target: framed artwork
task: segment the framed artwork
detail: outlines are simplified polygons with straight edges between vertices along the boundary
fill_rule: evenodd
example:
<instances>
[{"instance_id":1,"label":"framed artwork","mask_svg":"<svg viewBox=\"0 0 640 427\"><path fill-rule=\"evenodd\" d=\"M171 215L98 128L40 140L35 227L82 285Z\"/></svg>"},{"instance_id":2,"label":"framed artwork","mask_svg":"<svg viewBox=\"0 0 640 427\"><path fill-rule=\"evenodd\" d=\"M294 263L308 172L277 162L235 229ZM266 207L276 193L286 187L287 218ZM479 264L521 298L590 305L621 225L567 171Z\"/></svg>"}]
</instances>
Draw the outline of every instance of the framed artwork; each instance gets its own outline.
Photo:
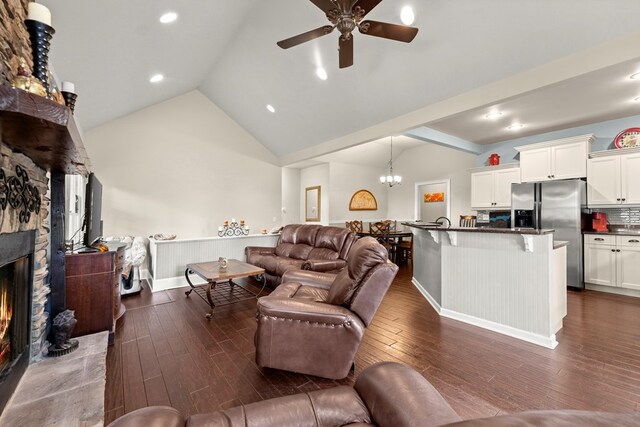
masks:
<instances>
[{"instance_id":1,"label":"framed artwork","mask_svg":"<svg viewBox=\"0 0 640 427\"><path fill-rule=\"evenodd\" d=\"M445 193L443 192L437 192L435 193L425 193L424 196L424 203L431 203L444 202L445 200Z\"/></svg>"},{"instance_id":2,"label":"framed artwork","mask_svg":"<svg viewBox=\"0 0 640 427\"><path fill-rule=\"evenodd\" d=\"M377 201L374 195L370 191L362 189L355 192L352 196L349 205L349 211L377 210Z\"/></svg>"}]
</instances>

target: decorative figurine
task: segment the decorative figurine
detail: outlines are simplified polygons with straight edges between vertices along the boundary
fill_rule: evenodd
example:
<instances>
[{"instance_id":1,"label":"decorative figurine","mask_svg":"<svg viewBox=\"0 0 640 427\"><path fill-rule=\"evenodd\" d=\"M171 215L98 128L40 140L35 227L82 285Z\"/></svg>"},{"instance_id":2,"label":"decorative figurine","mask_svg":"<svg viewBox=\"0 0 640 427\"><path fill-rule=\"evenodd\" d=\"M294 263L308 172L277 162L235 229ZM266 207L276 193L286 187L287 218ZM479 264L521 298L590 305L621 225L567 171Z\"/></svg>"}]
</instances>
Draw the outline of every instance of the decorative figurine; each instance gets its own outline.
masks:
<instances>
[{"instance_id":1,"label":"decorative figurine","mask_svg":"<svg viewBox=\"0 0 640 427\"><path fill-rule=\"evenodd\" d=\"M74 316L74 311L70 310L65 310L57 315L53 320L54 338L54 344L49 345L48 356L55 357L70 353L78 348L79 343L77 339L69 339L77 322Z\"/></svg>"},{"instance_id":2,"label":"decorative figurine","mask_svg":"<svg viewBox=\"0 0 640 427\"><path fill-rule=\"evenodd\" d=\"M220 256L218 261L219 263L219 271L224 273L225 272L227 271L228 263L228 262L227 258L221 257Z\"/></svg>"},{"instance_id":3,"label":"decorative figurine","mask_svg":"<svg viewBox=\"0 0 640 427\"><path fill-rule=\"evenodd\" d=\"M25 58L21 58L18 66L17 73L16 77L12 81L12 87L29 92L46 98L47 93L45 88L39 80L32 76L28 69L28 67Z\"/></svg>"}]
</instances>

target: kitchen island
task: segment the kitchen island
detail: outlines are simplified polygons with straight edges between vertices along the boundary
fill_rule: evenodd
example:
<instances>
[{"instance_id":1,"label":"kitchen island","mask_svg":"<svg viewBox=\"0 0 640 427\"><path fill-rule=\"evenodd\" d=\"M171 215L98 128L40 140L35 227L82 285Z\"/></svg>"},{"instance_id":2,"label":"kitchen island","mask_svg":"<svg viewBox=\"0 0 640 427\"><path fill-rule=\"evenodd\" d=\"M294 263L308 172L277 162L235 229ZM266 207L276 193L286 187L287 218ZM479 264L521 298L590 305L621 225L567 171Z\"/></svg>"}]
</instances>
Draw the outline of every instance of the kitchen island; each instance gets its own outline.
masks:
<instances>
[{"instance_id":1,"label":"kitchen island","mask_svg":"<svg viewBox=\"0 0 640 427\"><path fill-rule=\"evenodd\" d=\"M413 262L413 283L440 315L492 330L549 348L557 347L556 333L562 326L562 321L566 314L566 242L553 242L553 230L479 228L444 228L428 226L418 223L402 223L411 228L414 235Z\"/></svg>"}]
</instances>

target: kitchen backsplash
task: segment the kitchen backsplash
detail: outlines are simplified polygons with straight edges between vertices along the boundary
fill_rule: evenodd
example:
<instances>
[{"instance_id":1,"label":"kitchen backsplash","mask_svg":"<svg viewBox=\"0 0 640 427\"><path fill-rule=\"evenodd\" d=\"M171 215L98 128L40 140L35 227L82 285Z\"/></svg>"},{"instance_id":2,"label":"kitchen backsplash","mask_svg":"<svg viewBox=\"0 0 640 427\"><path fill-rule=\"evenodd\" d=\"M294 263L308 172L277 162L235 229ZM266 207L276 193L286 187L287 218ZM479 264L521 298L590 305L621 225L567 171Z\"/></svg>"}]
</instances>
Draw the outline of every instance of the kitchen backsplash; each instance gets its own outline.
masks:
<instances>
[{"instance_id":1,"label":"kitchen backsplash","mask_svg":"<svg viewBox=\"0 0 640 427\"><path fill-rule=\"evenodd\" d=\"M629 224L640 225L640 208L609 208L607 209L594 209L594 211L599 211L603 212L607 214L607 220L609 224L623 224L621 225Z\"/></svg>"}]
</instances>

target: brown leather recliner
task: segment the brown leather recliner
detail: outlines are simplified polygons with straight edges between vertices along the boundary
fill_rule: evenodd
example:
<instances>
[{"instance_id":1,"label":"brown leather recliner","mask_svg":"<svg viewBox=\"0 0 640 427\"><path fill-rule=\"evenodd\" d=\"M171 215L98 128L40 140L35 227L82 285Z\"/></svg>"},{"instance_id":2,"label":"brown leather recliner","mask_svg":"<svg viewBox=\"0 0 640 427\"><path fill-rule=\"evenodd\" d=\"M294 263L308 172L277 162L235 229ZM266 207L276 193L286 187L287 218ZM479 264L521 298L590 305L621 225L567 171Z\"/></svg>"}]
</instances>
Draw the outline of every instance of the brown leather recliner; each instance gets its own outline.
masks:
<instances>
[{"instance_id":1,"label":"brown leather recliner","mask_svg":"<svg viewBox=\"0 0 640 427\"><path fill-rule=\"evenodd\" d=\"M434 427L438 426L465 427L558 426L611 426L634 427L640 425L640 413L610 413L566 410L538 411L463 421L438 392L423 376L409 367L393 362L381 362L362 371L353 387L343 386L271 399L212 413L193 415L187 418L171 407L151 407L139 409L123 416L111 423L108 427L281 427L320 426L325 427L352 426L405 427Z\"/></svg>"},{"instance_id":2,"label":"brown leather recliner","mask_svg":"<svg viewBox=\"0 0 640 427\"><path fill-rule=\"evenodd\" d=\"M370 323L398 270L397 266L389 261L386 249L373 238L367 237L357 241L351 249L346 267L338 275L298 270L285 272L282 283L269 295L259 299L257 305L258 325L255 338L256 348L256 363L261 367L269 367L335 379L347 377L364 335L365 329Z\"/></svg>"},{"instance_id":3,"label":"brown leather recliner","mask_svg":"<svg viewBox=\"0 0 640 427\"><path fill-rule=\"evenodd\" d=\"M356 237L351 231L345 228L303 224L292 224L284 227L278 241L276 247L245 247L246 262L265 269L265 274L268 286L274 287L279 284L284 273L290 270L308 270L324 272L337 272L344 268L349 251Z\"/></svg>"}]
</instances>

